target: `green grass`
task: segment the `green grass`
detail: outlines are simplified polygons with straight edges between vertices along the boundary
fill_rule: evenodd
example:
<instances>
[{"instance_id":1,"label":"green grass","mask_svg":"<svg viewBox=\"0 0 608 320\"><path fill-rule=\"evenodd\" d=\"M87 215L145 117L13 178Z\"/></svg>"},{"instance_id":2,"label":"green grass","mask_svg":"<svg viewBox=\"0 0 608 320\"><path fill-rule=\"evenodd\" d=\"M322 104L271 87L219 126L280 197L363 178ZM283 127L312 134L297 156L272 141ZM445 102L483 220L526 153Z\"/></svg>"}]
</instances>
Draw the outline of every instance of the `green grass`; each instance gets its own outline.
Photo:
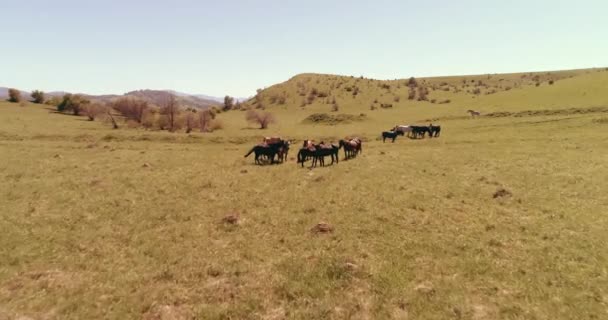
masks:
<instances>
[{"instance_id":1,"label":"green grass","mask_svg":"<svg viewBox=\"0 0 608 320\"><path fill-rule=\"evenodd\" d=\"M302 123L311 112L329 112L330 105L312 105L300 110L299 105L269 106L280 122L265 132L248 127L241 111L220 114L226 129L209 134L175 134L134 129L111 130L107 124L49 112L41 105L22 106L0 102L0 268L0 318L30 317L36 319L180 319L184 318L217 319L599 319L608 317L608 219L606 215L608 182L606 112L501 117L459 118L467 108L510 112L607 106L608 98L605 88L608 72L581 72L573 78L477 98L453 96L451 105L405 102L390 109L370 111L368 103L341 104L340 113L367 113L366 121L331 126ZM302 169L292 160L282 165L256 166L242 155L261 137L274 134L296 139L335 139L355 134L366 139L361 157L327 168ZM395 144L379 142L378 133L398 123L412 123L432 118L442 118L442 138L417 140L399 138ZM336 228L331 234L314 234L309 230L321 221ZM235 226L222 223L222 217L238 212L241 221ZM494 193L503 187L513 195L494 199Z\"/></svg>"}]
</instances>

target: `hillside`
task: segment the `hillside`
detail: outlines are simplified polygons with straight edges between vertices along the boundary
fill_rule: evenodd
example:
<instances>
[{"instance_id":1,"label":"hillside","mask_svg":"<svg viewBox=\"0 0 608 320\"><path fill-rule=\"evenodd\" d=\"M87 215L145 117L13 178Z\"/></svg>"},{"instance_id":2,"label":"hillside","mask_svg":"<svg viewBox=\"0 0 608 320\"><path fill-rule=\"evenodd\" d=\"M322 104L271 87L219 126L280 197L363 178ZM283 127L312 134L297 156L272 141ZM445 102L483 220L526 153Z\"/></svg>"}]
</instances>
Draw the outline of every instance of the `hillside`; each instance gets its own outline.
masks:
<instances>
[{"instance_id":1,"label":"hillside","mask_svg":"<svg viewBox=\"0 0 608 320\"><path fill-rule=\"evenodd\" d=\"M528 73L494 74L424 78L392 80L378 80L356 77L316 74L300 74L285 82L262 90L260 94L248 102L249 106L267 108L280 107L293 109L298 108L318 112L328 112L337 109L341 112L366 112L385 109L419 107L450 109L457 109L460 113L463 106L484 112L495 111L502 108L516 108L520 107L533 108L562 105L563 107L608 104L608 68Z\"/></svg>"}]
</instances>

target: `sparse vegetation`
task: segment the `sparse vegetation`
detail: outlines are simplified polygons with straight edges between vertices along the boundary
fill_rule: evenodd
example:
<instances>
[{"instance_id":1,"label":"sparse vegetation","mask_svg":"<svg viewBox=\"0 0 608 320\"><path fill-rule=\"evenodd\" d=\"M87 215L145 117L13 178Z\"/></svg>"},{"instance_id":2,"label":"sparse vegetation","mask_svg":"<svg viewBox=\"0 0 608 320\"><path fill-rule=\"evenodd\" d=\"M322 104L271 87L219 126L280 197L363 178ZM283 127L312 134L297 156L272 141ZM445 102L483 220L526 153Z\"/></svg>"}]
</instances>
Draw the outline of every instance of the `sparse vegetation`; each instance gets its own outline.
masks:
<instances>
[{"instance_id":1,"label":"sparse vegetation","mask_svg":"<svg viewBox=\"0 0 608 320\"><path fill-rule=\"evenodd\" d=\"M267 129L270 124L276 123L276 120L273 114L269 112L264 112L253 110L248 110L246 114L246 120L251 123L258 124L260 127L260 129Z\"/></svg>"},{"instance_id":2,"label":"sparse vegetation","mask_svg":"<svg viewBox=\"0 0 608 320\"><path fill-rule=\"evenodd\" d=\"M8 101L14 103L19 103L21 100L21 92L17 89L12 88L8 89L8 94L9 96Z\"/></svg>"},{"instance_id":3,"label":"sparse vegetation","mask_svg":"<svg viewBox=\"0 0 608 320\"><path fill-rule=\"evenodd\" d=\"M43 104L45 101L45 96L44 92L37 90L36 90L31 93L32 100L33 98L32 102L38 104Z\"/></svg>"}]
</instances>

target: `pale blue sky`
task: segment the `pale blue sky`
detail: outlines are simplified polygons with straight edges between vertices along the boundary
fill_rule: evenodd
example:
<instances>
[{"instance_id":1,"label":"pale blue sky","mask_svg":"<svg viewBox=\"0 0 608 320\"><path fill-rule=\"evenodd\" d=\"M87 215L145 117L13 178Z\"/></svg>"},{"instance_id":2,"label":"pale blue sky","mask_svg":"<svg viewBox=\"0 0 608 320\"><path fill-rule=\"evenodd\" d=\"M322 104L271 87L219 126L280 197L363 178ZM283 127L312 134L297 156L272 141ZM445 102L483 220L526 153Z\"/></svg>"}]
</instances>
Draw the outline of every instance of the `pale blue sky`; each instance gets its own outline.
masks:
<instances>
[{"instance_id":1,"label":"pale blue sky","mask_svg":"<svg viewBox=\"0 0 608 320\"><path fill-rule=\"evenodd\" d=\"M476 0L394 1L321 0L197 1L107 0L103 1L67 0L0 0L0 85L25 89L62 90L91 93L122 93L136 89L167 89L220 96L224 95L249 96L257 89L283 81L299 73L310 72L363 76L384 79L424 76L492 73L598 67L608 66L608 0L554 1L549 0L507 1Z\"/></svg>"}]
</instances>

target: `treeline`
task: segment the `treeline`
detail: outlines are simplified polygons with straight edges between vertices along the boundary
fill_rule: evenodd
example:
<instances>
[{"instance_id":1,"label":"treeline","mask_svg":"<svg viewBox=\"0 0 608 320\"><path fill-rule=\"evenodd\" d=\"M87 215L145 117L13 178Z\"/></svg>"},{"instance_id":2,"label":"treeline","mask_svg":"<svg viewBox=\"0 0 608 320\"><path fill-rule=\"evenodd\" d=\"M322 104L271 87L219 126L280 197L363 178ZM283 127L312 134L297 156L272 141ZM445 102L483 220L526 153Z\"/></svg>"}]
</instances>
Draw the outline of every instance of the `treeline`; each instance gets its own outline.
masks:
<instances>
[{"instance_id":1,"label":"treeline","mask_svg":"<svg viewBox=\"0 0 608 320\"><path fill-rule=\"evenodd\" d=\"M223 105L206 109L200 109L189 107L182 107L175 95L168 93L155 104L149 102L141 98L129 96L122 97L110 102L102 102L90 99L84 95L74 94L66 94L62 97L54 96L46 101L44 92L37 90L31 93L32 102L54 106L59 113L70 114L77 116L85 116L91 121L100 120L110 123L116 129L123 125L132 128L142 128L150 130L165 130L171 132L184 131L188 133L195 131L204 132L212 132L223 128L223 123L217 118L218 114L232 110L238 110L247 111L244 118L247 122L259 125L261 129L266 129L271 124L276 122L274 115L268 112L247 109L239 102L235 102L234 98L226 95ZM16 89L9 89L9 102L22 102L21 92Z\"/></svg>"}]
</instances>

